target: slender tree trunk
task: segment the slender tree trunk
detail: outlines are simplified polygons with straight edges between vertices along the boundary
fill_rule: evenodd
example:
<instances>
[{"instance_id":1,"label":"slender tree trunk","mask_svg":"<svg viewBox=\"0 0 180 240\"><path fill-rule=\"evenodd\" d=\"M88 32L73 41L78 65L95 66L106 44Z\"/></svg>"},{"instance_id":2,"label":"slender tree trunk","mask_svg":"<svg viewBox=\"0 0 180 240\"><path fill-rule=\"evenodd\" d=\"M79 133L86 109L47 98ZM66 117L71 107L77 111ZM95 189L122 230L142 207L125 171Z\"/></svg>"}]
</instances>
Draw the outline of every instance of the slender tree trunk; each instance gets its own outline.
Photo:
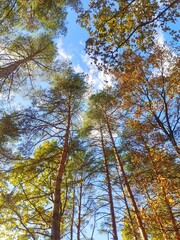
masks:
<instances>
[{"instance_id":1,"label":"slender tree trunk","mask_svg":"<svg viewBox=\"0 0 180 240\"><path fill-rule=\"evenodd\" d=\"M79 197L78 212L78 217L77 232L77 240L80 240L80 236L81 226L81 215L82 201L82 194L83 186L82 181L82 177L81 175L81 180L79 190Z\"/></svg>"},{"instance_id":2,"label":"slender tree trunk","mask_svg":"<svg viewBox=\"0 0 180 240\"><path fill-rule=\"evenodd\" d=\"M174 138L174 136L171 136L170 140L176 152L178 157L180 158L180 149L177 144L177 143Z\"/></svg>"},{"instance_id":3,"label":"slender tree trunk","mask_svg":"<svg viewBox=\"0 0 180 240\"><path fill-rule=\"evenodd\" d=\"M169 131L165 128L164 124L160 119L154 112L153 114L157 123L161 129L167 137L171 143L174 148L174 149L176 152L178 157L180 157L180 149L177 144L176 140L175 140L173 132L169 123Z\"/></svg>"},{"instance_id":4,"label":"slender tree trunk","mask_svg":"<svg viewBox=\"0 0 180 240\"><path fill-rule=\"evenodd\" d=\"M128 180L127 176L124 170L123 164L120 157L114 141L114 140L107 117L106 116L106 121L108 129L108 130L112 144L113 150L118 163L122 174L123 180L124 178L124 183L130 198L131 202L132 202L132 206L134 210L137 222L141 235L142 239L144 240L148 240L148 237L145 229L143 223L142 218L140 214L140 212L138 208L133 194L129 183Z\"/></svg>"},{"instance_id":5,"label":"slender tree trunk","mask_svg":"<svg viewBox=\"0 0 180 240\"><path fill-rule=\"evenodd\" d=\"M117 230L116 226L116 222L114 210L114 204L113 202L112 191L110 178L108 162L106 155L105 147L104 142L102 130L100 130L101 132L101 143L103 152L104 160L106 175L107 182L108 188L108 192L110 207L111 218L113 234L113 240L118 240Z\"/></svg>"},{"instance_id":6,"label":"slender tree trunk","mask_svg":"<svg viewBox=\"0 0 180 240\"><path fill-rule=\"evenodd\" d=\"M72 202L73 200L72 205L72 209L71 224L71 229L70 236L70 240L73 240L73 234L74 220L75 206L75 187L74 185L73 194L73 198Z\"/></svg>"},{"instance_id":7,"label":"slender tree trunk","mask_svg":"<svg viewBox=\"0 0 180 240\"><path fill-rule=\"evenodd\" d=\"M94 238L93 238L96 226L96 213L94 213L94 223L93 224L91 236L90 240L94 240Z\"/></svg>"},{"instance_id":8,"label":"slender tree trunk","mask_svg":"<svg viewBox=\"0 0 180 240\"><path fill-rule=\"evenodd\" d=\"M118 176L121 190L123 194L123 197L124 201L128 214L128 215L132 228L133 235L135 240L138 240L138 234L135 228L131 214L128 203L126 195L124 189L121 178L119 174L119 172L117 167L116 165L116 169Z\"/></svg>"},{"instance_id":9,"label":"slender tree trunk","mask_svg":"<svg viewBox=\"0 0 180 240\"><path fill-rule=\"evenodd\" d=\"M52 217L51 236L51 240L60 240L60 227L61 215L60 211L61 203L61 186L63 174L64 174L65 166L67 160L69 144L69 140L70 122L71 118L70 113L70 108L69 106L67 123L65 136L64 145L61 158L60 161L59 166L57 170L57 175L55 184L54 199L54 203Z\"/></svg>"}]
</instances>

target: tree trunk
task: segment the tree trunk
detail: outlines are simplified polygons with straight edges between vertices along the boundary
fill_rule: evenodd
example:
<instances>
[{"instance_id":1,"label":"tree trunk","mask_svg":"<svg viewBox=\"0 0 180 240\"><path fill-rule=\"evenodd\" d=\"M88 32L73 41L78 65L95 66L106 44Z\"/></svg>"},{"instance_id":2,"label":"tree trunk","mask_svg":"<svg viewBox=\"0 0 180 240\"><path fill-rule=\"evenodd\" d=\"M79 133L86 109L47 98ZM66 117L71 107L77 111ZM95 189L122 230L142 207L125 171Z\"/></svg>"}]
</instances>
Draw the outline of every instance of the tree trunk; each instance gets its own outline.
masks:
<instances>
[{"instance_id":1,"label":"tree trunk","mask_svg":"<svg viewBox=\"0 0 180 240\"><path fill-rule=\"evenodd\" d=\"M112 191L110 178L109 171L108 160L107 160L105 148L103 136L102 129L101 132L101 143L103 152L104 160L106 175L107 182L108 188L108 192L110 207L111 218L113 234L113 240L118 240L117 230L116 226L116 222L114 210L114 204L113 202Z\"/></svg>"},{"instance_id":2,"label":"tree trunk","mask_svg":"<svg viewBox=\"0 0 180 240\"><path fill-rule=\"evenodd\" d=\"M153 114L157 123L161 129L167 137L171 143L174 148L174 149L176 152L178 157L180 158L180 148L178 146L176 141L174 137L174 134L169 123L169 131L165 128L164 124L160 119L154 112Z\"/></svg>"},{"instance_id":3,"label":"tree trunk","mask_svg":"<svg viewBox=\"0 0 180 240\"><path fill-rule=\"evenodd\" d=\"M136 218L137 222L141 235L142 239L144 240L148 240L148 237L145 229L143 223L142 218L140 214L140 212L138 208L133 194L129 183L128 180L127 176L124 170L123 164L119 155L116 147L115 144L114 140L107 117L106 118L106 122L108 129L108 130L112 144L113 150L119 166L123 177L125 186L129 195Z\"/></svg>"},{"instance_id":4,"label":"tree trunk","mask_svg":"<svg viewBox=\"0 0 180 240\"><path fill-rule=\"evenodd\" d=\"M45 50L46 47L45 47L41 49L32 54L27 57L23 58L25 59L18 60L12 63L5 67L0 67L0 79L8 77L11 74L22 65L23 65L28 62L32 60L33 60L33 58L44 50Z\"/></svg>"},{"instance_id":5,"label":"tree trunk","mask_svg":"<svg viewBox=\"0 0 180 240\"><path fill-rule=\"evenodd\" d=\"M20 65L25 63L27 61L24 59L16 61L15 62L5 67L1 68L0 69L0 79L5 78L3 77L7 77L17 69L18 69L18 68Z\"/></svg>"},{"instance_id":6,"label":"tree trunk","mask_svg":"<svg viewBox=\"0 0 180 240\"><path fill-rule=\"evenodd\" d=\"M77 232L77 240L80 240L80 236L81 226L81 215L82 201L82 192L83 188L82 181L82 175L81 177L79 190L80 192L79 193L79 197L78 212L78 217Z\"/></svg>"},{"instance_id":7,"label":"tree trunk","mask_svg":"<svg viewBox=\"0 0 180 240\"><path fill-rule=\"evenodd\" d=\"M128 203L126 195L124 189L121 178L119 174L119 172L117 167L116 165L116 169L118 176L120 184L120 187L123 194L123 197L125 204L128 214L128 215L132 228L133 235L135 240L138 240L138 234L135 228L131 214Z\"/></svg>"},{"instance_id":8,"label":"tree trunk","mask_svg":"<svg viewBox=\"0 0 180 240\"><path fill-rule=\"evenodd\" d=\"M65 136L64 144L62 154L60 161L59 166L57 170L57 175L55 184L54 199L54 203L52 217L51 236L51 240L60 240L60 227L61 215L60 211L61 203L61 186L63 174L64 174L65 166L67 160L69 144L69 140L70 122L71 118L70 113L70 108L69 106L68 115L68 119Z\"/></svg>"},{"instance_id":9,"label":"tree trunk","mask_svg":"<svg viewBox=\"0 0 180 240\"><path fill-rule=\"evenodd\" d=\"M74 220L75 206L75 187L74 185L73 194L73 198L72 202L73 200L72 205L72 209L71 224L71 229L70 236L70 240L73 240L73 232Z\"/></svg>"}]
</instances>

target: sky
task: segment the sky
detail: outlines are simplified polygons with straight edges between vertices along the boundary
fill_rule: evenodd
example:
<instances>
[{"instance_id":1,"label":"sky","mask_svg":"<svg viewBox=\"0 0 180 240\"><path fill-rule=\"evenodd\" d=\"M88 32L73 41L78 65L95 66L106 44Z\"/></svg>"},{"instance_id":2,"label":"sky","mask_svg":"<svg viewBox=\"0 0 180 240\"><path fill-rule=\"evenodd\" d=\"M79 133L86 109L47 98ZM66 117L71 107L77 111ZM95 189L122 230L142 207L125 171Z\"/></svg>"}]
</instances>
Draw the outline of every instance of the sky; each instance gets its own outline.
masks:
<instances>
[{"instance_id":1,"label":"sky","mask_svg":"<svg viewBox=\"0 0 180 240\"><path fill-rule=\"evenodd\" d=\"M89 57L85 52L85 43L88 38L88 34L86 30L80 27L78 23L76 23L77 15L73 10L70 10L67 19L67 28L68 30L66 36L61 36L57 41L58 52L60 59L67 59L72 62L74 68L76 72L83 72L88 75L88 79L87 80L94 90L99 90L103 88L106 84L108 85L112 85L111 78L112 77L100 71L98 71L95 65Z\"/></svg>"},{"instance_id":2,"label":"sky","mask_svg":"<svg viewBox=\"0 0 180 240\"><path fill-rule=\"evenodd\" d=\"M106 74L101 71L98 71L95 65L86 53L85 50L85 45L86 41L89 37L88 33L85 29L81 28L79 24L76 22L77 18L77 14L73 11L75 10L70 9L67 18L67 23L66 25L68 30L66 36L60 36L57 41L58 53L60 60L67 59L72 62L74 68L76 72L83 72L88 75L88 79L87 80L90 85L91 85L93 90L100 90L106 85L111 86L112 84L112 76ZM156 40L159 45L164 45L166 39L167 41L169 36L165 36L165 35L159 27L158 31L158 35L156 36ZM83 3L87 4L88 0L85 0ZM178 23L177 25L174 25L174 28L178 27Z\"/></svg>"}]
</instances>

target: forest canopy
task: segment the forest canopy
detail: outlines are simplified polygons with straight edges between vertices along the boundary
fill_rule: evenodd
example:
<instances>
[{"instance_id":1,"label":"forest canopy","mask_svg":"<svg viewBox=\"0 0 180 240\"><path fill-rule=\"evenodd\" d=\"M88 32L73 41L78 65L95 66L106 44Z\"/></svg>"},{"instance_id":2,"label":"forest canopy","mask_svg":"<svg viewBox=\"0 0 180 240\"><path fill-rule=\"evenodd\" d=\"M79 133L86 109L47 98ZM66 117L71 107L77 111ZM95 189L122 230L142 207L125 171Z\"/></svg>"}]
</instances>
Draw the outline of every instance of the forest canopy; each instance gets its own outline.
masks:
<instances>
[{"instance_id":1,"label":"forest canopy","mask_svg":"<svg viewBox=\"0 0 180 240\"><path fill-rule=\"evenodd\" d=\"M180 100L179 30L178 28L179 14L178 0L114 0L91 0L84 3L77 0L28 0L9 0L0 2L0 12L0 148L0 239L5 240L69 240L98 240L102 239L125 240L179 240L180 232L180 203L179 199L180 179ZM67 19L73 10L76 15L76 23L89 35L83 43L79 34L81 45L85 45L85 56L89 56L92 67L89 73L79 66L79 72L72 61L62 58L57 44L62 35L66 42L65 36L70 29ZM92 69L100 74L101 88L90 84ZM78 46L74 46L77 57L79 53ZM72 42L76 43L77 36L73 36ZM158 39L163 36L163 42ZM108 75L108 81L103 78Z\"/></svg>"}]
</instances>

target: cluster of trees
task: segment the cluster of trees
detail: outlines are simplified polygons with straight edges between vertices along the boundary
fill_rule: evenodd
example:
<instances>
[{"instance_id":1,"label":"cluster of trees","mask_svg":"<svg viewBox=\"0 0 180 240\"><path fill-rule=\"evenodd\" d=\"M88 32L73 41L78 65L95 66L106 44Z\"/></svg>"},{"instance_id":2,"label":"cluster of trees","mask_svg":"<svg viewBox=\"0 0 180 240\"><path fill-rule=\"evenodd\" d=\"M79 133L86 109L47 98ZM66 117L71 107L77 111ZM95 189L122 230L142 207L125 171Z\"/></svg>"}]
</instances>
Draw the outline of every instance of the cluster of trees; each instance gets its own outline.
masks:
<instances>
[{"instance_id":1,"label":"cluster of trees","mask_svg":"<svg viewBox=\"0 0 180 240\"><path fill-rule=\"evenodd\" d=\"M103 238L118 240L149 240L179 240L180 235L179 190L179 159L180 155L179 138L180 107L179 100L179 82L178 33L172 24L177 22L178 14L178 1L169 0L153 1L134 0L118 1L106 0L100 1L90 0L89 9L83 9L79 1L8 0L2 3L0 7L1 16L0 61L0 93L3 98L0 111L0 220L1 226L0 239L47 239L58 240L63 239L78 240L85 239L90 240L97 239L96 235L97 231L103 234ZM86 43L86 50L100 70L104 70L112 76L112 86L92 93L86 82L86 76L82 73L76 73L69 62L57 62L55 40L58 35L66 33L65 20L69 6L78 11L80 25L88 30L90 37ZM21 109L7 107L7 102L11 93L29 97L29 107L25 106ZM170 41L164 46L157 44L156 37L158 31L164 31ZM32 87L34 82L40 82L46 80L47 87L43 89Z\"/></svg>"}]
</instances>

